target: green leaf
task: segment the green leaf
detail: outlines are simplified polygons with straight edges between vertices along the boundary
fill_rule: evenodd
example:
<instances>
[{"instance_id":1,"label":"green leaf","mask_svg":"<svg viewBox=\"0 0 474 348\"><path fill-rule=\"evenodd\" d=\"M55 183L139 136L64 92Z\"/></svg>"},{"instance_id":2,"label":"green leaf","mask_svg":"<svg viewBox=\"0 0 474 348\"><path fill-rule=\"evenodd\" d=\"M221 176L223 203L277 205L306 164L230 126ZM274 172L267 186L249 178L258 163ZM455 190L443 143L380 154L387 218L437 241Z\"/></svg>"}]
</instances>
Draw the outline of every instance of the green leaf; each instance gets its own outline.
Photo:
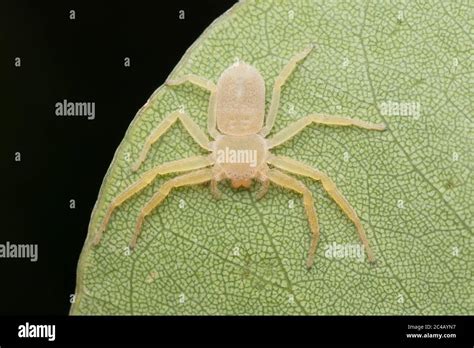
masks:
<instances>
[{"instance_id":1,"label":"green leaf","mask_svg":"<svg viewBox=\"0 0 474 348\"><path fill-rule=\"evenodd\" d=\"M76 299L71 314L354 314L474 314L472 286L473 162L469 81L472 77L472 37L468 36L474 11L467 1L400 2L384 1L248 1L239 3L210 26L179 62L171 77L192 73L217 81L221 72L238 58L259 68L267 83L267 108L274 79L290 58L313 42L317 48L300 64L283 88L280 109L272 134L308 113L321 112L386 123L390 129L382 133L347 127L311 126L276 151L327 172L359 214L377 259L376 266L352 257L332 258L327 255L328 246L359 244L355 227L317 182L302 178L314 194L321 227L321 238L313 268L307 271L305 263L310 241L310 230L299 195L274 186L260 202L255 199L256 184L249 190L232 190L226 182L220 184L224 197L215 201L207 185L176 189L146 220L136 249L130 256L124 252L131 238L139 211L161 184L174 175L166 175L116 209L101 244L95 248L90 244L110 202L146 170L164 162L203 153L178 123L154 146L138 174L129 170L150 132L168 114L183 106L202 129L206 129L208 93L189 84L172 88L160 87L136 116L117 151L100 192L78 267Z\"/></svg>"}]
</instances>

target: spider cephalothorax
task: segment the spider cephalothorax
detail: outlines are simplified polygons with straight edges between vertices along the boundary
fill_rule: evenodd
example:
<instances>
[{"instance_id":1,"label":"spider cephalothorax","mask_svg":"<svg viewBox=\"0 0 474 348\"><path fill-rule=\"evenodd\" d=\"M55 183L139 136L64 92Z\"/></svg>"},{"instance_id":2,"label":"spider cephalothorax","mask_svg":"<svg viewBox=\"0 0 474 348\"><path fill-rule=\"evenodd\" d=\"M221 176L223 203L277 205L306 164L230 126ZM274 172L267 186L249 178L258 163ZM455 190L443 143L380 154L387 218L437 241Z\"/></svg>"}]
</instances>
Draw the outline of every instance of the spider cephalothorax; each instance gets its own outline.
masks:
<instances>
[{"instance_id":1,"label":"spider cephalothorax","mask_svg":"<svg viewBox=\"0 0 474 348\"><path fill-rule=\"evenodd\" d=\"M173 188L183 186L210 182L211 190L216 197L220 196L217 186L218 181L228 179L234 188L250 188L253 179L262 182L262 189L259 193L259 198L265 194L270 182L302 194L304 206L312 233L311 243L307 260L307 268L311 267L319 238L319 226L311 192L303 183L292 176L287 175L283 171L319 180L327 192L354 223L371 262L374 258L362 225L355 211L328 176L312 167L287 157L273 155L270 150L288 140L312 123L339 126L355 126L371 130L385 130L385 124L374 124L362 120L319 114L314 114L301 118L268 139L267 136L273 127L278 109L281 87L299 62L307 56L313 47L309 47L292 58L275 80L269 111L265 118L265 88L264 79L256 68L240 61L225 70L219 78L217 84L196 75L186 75L174 80L167 81L167 85L178 85L185 82L193 83L208 90L210 94L208 117L208 133L214 140L210 141L208 137L185 112L172 112L157 127L148 138L133 169L137 170L146 157L150 146L158 140L178 118L196 142L211 153L206 156L197 156L158 165L142 175L140 179L129 187L112 201L98 231L94 243L98 244L114 210L130 197L151 183L156 176L176 172L187 172L164 183L148 203L141 210L130 245L134 248L146 216L163 201Z\"/></svg>"}]
</instances>

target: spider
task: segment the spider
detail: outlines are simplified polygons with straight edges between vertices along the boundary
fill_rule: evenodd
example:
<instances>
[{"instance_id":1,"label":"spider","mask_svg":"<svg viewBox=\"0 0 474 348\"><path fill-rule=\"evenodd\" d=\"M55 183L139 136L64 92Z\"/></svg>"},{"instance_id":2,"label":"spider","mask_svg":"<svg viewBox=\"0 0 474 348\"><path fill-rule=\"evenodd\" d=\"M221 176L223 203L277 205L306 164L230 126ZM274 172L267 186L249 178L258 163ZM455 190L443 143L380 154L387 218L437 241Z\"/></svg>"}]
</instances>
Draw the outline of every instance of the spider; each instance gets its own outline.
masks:
<instances>
[{"instance_id":1,"label":"spider","mask_svg":"<svg viewBox=\"0 0 474 348\"><path fill-rule=\"evenodd\" d=\"M113 199L97 232L93 244L98 245L115 208L150 184L159 175L181 172L188 172L166 181L141 210L137 220L135 230L130 243L130 249L135 247L145 218L168 196L173 188L210 182L211 193L217 198L221 197L216 183L227 178L233 188L249 188L253 180L259 180L262 185L256 197L261 199L268 190L270 182L301 194L312 235L306 265L310 269L312 266L320 234L318 220L311 191L298 179L285 173L308 177L321 182L325 190L354 223L361 241L367 253L369 262L374 261L374 256L360 220L354 209L326 174L305 164L288 157L274 155L269 150L282 144L297 134L312 123L335 126L354 126L370 130L385 131L385 124L376 124L357 119L321 114L311 114L296 121L267 139L274 125L279 105L281 88L296 67L313 49L312 45L292 57L276 78L273 88L269 111L265 118L265 86L263 77L255 67L240 61L227 68L219 77L217 85L202 77L192 74L187 75L165 82L170 87L186 83L191 83L210 91L207 131L214 141L209 141L208 137L185 112L177 111L170 114L160 123L147 139L136 162L132 167L133 172L137 170L145 159L150 148L176 121L181 121L188 133L201 147L210 152L209 155L191 157L161 164L144 173L138 180Z\"/></svg>"}]
</instances>

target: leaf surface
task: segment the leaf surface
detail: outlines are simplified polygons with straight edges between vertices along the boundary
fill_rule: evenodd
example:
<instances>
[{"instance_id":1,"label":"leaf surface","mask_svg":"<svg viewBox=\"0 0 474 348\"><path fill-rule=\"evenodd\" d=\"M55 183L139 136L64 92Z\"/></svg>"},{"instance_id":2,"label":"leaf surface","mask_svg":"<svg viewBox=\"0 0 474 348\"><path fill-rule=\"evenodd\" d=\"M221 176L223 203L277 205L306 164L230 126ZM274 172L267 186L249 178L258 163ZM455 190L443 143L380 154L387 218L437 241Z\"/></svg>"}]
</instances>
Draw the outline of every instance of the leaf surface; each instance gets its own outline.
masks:
<instances>
[{"instance_id":1,"label":"leaf surface","mask_svg":"<svg viewBox=\"0 0 474 348\"><path fill-rule=\"evenodd\" d=\"M216 82L221 72L238 58L257 67L266 80L268 110L272 86L276 76L291 57L312 43L317 46L283 86L280 108L272 135L298 118L316 112L348 116L389 125L385 133L351 128L313 125L274 151L304 162L328 174L359 214L377 259L376 266L354 257L329 257L328 247L358 245L355 227L317 182L302 178L314 195L321 228L321 238L312 270L304 267L311 234L300 196L272 185L267 195L260 202L255 199L256 184L249 190L234 190L222 182L223 199L215 201L207 185L176 189L146 220L135 251L128 256L127 249L140 210L162 183L174 175L165 175L116 210L100 245L96 249L90 244L110 202L146 170L164 162L204 153L178 123L152 148L138 174L130 170L146 138L167 114L183 107L205 131L209 93L188 84L174 88L160 87L135 117L117 151L102 186L79 263L76 296L70 314L170 314L313 314L328 315L391 314L473 314L472 271L473 206L472 103L467 81L472 80L472 24L473 12L469 2L457 1L404 2L318 1L246 1L238 4L212 24L183 57L170 77L193 73Z\"/></svg>"}]
</instances>

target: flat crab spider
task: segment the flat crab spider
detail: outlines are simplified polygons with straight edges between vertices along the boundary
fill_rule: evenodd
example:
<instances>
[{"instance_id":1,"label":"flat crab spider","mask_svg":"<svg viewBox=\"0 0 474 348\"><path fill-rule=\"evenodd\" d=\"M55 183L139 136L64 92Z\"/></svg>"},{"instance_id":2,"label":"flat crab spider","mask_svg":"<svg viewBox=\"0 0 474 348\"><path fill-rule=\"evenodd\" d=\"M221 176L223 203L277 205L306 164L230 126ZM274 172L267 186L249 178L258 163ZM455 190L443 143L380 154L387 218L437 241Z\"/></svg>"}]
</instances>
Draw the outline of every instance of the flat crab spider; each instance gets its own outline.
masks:
<instances>
[{"instance_id":1,"label":"flat crab spider","mask_svg":"<svg viewBox=\"0 0 474 348\"><path fill-rule=\"evenodd\" d=\"M359 217L353 208L327 175L305 164L284 156L273 155L269 150L287 141L312 123L336 126L354 126L370 130L384 131L386 125L370 123L362 120L319 114L312 114L299 119L270 138L266 138L274 125L279 105L281 88L295 68L312 50L312 45L291 58L275 80L268 114L265 119L265 86L263 78L257 69L246 63L238 62L227 68L218 79L217 85L202 77L191 74L167 82L168 87L188 82L208 90L210 94L208 113L208 133L215 140L210 142L208 137L185 112L174 112L168 115L156 128L147 139L137 161L132 168L135 172L145 159L150 148L177 120L181 121L187 131L200 146L212 154L205 156L196 156L161 164L146 172L134 183L112 201L95 236L94 245L98 244L107 226L113 211L125 201L147 186L159 175L178 172L190 172L174 177L164 183L140 212L129 247L134 248L140 233L145 217L161 204L173 188L210 182L211 190L215 197L219 197L217 183L224 179L229 179L233 188L243 187L249 188L253 179L262 182L262 187L258 195L259 199L266 193L270 182L301 194L312 234L306 265L309 269L312 265L320 234L318 220L311 191L299 180L283 171L321 181L324 188L342 210L354 223L361 241L365 248L370 262L375 260ZM230 152L243 154L241 161L229 160L230 156L221 156ZM254 163L245 160L247 152L255 155Z\"/></svg>"}]
</instances>

